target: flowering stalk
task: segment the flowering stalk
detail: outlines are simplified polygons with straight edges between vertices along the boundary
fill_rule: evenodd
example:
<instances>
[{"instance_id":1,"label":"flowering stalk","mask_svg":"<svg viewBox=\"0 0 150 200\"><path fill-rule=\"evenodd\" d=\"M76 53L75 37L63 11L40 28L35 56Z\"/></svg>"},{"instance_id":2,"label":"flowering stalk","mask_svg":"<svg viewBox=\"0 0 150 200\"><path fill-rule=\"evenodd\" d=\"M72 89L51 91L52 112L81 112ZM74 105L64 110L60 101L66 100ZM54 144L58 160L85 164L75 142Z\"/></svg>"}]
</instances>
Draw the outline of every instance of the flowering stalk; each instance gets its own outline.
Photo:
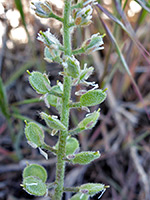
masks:
<instances>
[{"instance_id":1,"label":"flowering stalk","mask_svg":"<svg viewBox=\"0 0 150 200\"><path fill-rule=\"evenodd\" d=\"M59 82L54 86L51 86L51 83L47 75L36 71L30 72L28 71L30 84L37 93L43 95L42 97L44 100L47 107L55 106L60 116L60 120L57 116L51 116L41 111L41 117L49 128L52 129L51 135L58 133L59 136L58 141L53 148L44 142L44 133L40 126L33 122L27 123L26 121L25 134L29 144L34 148L38 148L41 154L48 160L48 156L45 151L46 150L50 151L57 156L56 171L56 178L54 183L46 183L47 178L47 174L45 169L39 165L33 164L26 167L23 173L23 188L29 193L38 196L43 196L49 194L52 200L62 200L63 192L70 191L78 193L72 197L71 200L79 200L88 199L101 191L101 195L106 190L107 186L99 183L90 183L68 189L64 188L64 180L65 166L66 162L76 164L85 165L100 157L100 151L87 151L79 152L79 141L73 136L78 133L92 128L96 125L100 115L100 109L86 115L84 119L78 124L78 126L71 130L68 129L69 125L69 111L73 108L80 108L90 113L89 107L97 105L103 102L106 97L106 90L97 89L98 85L93 82L86 81L93 72L94 68L92 66L87 68L87 64L84 64L84 69L81 70L80 63L75 57L74 55L83 53L88 54L94 51L103 49L103 37L99 33L95 34L89 39L84 42L79 49L72 50L71 43L71 29L80 26L86 26L91 23L92 15L92 5L96 5L96 0L79 0L76 5L72 5L72 1L64 0L64 11L63 18L57 17L53 12L50 4L48 0L44 2L40 1L32 4L36 7L34 8L36 15L37 15L43 18L54 18L62 22L63 26L63 44L61 44L57 38L50 32L50 29L44 32L40 31L38 35L37 39L44 43L45 47L44 54L46 61L51 62L55 61L62 65L64 69L60 74L63 75L63 84ZM88 91L84 89L76 92L75 95L80 96L80 102L71 102L71 90L73 86L79 85L80 84L85 86L83 87L92 86L92 89ZM48 192L49 189L53 189L53 193Z\"/></svg>"}]
</instances>

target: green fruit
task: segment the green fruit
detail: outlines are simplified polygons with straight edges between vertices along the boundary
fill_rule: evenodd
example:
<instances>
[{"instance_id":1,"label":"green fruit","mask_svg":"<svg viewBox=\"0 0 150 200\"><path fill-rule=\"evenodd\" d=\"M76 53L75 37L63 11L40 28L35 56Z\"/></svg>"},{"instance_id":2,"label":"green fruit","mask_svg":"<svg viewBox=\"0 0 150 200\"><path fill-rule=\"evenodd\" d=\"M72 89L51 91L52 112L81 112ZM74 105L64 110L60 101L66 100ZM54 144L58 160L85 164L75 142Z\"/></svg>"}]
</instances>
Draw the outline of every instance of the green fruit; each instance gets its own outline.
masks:
<instances>
[{"instance_id":1,"label":"green fruit","mask_svg":"<svg viewBox=\"0 0 150 200\"><path fill-rule=\"evenodd\" d=\"M27 193L32 194L30 195L40 196L44 196L47 192L47 188L45 182L44 184L42 180L37 178L37 177L30 176L23 179L23 187Z\"/></svg>"},{"instance_id":2,"label":"green fruit","mask_svg":"<svg viewBox=\"0 0 150 200\"><path fill-rule=\"evenodd\" d=\"M93 152L95 151L91 152L93 151L84 151L86 152L81 152L77 154L74 155L76 156L72 159L71 160L73 164L78 164L85 165L100 157L100 155L99 151Z\"/></svg>"},{"instance_id":3,"label":"green fruit","mask_svg":"<svg viewBox=\"0 0 150 200\"><path fill-rule=\"evenodd\" d=\"M56 107L57 107L58 100L58 98L61 104L62 100L62 99L54 95L50 94L48 94L46 98L49 105ZM55 87L54 85L51 89L51 93L52 92L62 93L62 92L59 86L57 84Z\"/></svg>"},{"instance_id":4,"label":"green fruit","mask_svg":"<svg viewBox=\"0 0 150 200\"><path fill-rule=\"evenodd\" d=\"M99 110L98 111L94 111L94 112L87 115L86 116L78 125L79 128L90 129L94 127L97 122L98 119L100 115Z\"/></svg>"},{"instance_id":5,"label":"green fruit","mask_svg":"<svg viewBox=\"0 0 150 200\"><path fill-rule=\"evenodd\" d=\"M74 153L79 147L79 143L77 139L72 137L71 136L68 140L67 138L66 147L66 156L69 155L74 154ZM60 143L57 142L54 148L58 150L58 144Z\"/></svg>"},{"instance_id":6,"label":"green fruit","mask_svg":"<svg viewBox=\"0 0 150 200\"><path fill-rule=\"evenodd\" d=\"M80 192L87 190L85 191L87 191L86 194L92 196L93 196L98 193L104 190L104 184L95 183L97 184L93 183L89 183L87 184L81 185L80 188Z\"/></svg>"},{"instance_id":7,"label":"green fruit","mask_svg":"<svg viewBox=\"0 0 150 200\"><path fill-rule=\"evenodd\" d=\"M31 164L29 165L24 169L23 174L23 178L25 178L31 176L36 177L40 179L44 182L47 180L47 173L45 169L45 167L44 169L41 165L35 164Z\"/></svg>"},{"instance_id":8,"label":"green fruit","mask_svg":"<svg viewBox=\"0 0 150 200\"><path fill-rule=\"evenodd\" d=\"M74 152L79 148L79 143L77 139L72 137L68 139L66 145L66 155L70 155L75 153Z\"/></svg>"},{"instance_id":9,"label":"green fruit","mask_svg":"<svg viewBox=\"0 0 150 200\"><path fill-rule=\"evenodd\" d=\"M94 106L99 104L103 102L106 98L106 93L102 90L98 89L100 90L91 90L81 96L80 101L82 106Z\"/></svg>"},{"instance_id":10,"label":"green fruit","mask_svg":"<svg viewBox=\"0 0 150 200\"><path fill-rule=\"evenodd\" d=\"M32 122L31 122L27 124L25 128L25 134L27 139L32 146L33 143L33 146L38 147L40 147L44 142L44 134L42 130L36 123Z\"/></svg>"},{"instance_id":11,"label":"green fruit","mask_svg":"<svg viewBox=\"0 0 150 200\"><path fill-rule=\"evenodd\" d=\"M66 130L66 126L65 128L64 124L62 124L60 120L53 116L47 115L46 113L42 112L41 114L41 118L44 119L47 125L48 126L53 129L58 130Z\"/></svg>"},{"instance_id":12,"label":"green fruit","mask_svg":"<svg viewBox=\"0 0 150 200\"><path fill-rule=\"evenodd\" d=\"M31 74L30 72L29 81L31 85L36 91L37 93L41 94L45 94L49 92L50 88L50 82L47 76L45 75L47 74L43 74L39 72L35 71L34 70Z\"/></svg>"},{"instance_id":13,"label":"green fruit","mask_svg":"<svg viewBox=\"0 0 150 200\"><path fill-rule=\"evenodd\" d=\"M77 194L73 196L70 200L88 200L89 199L89 195L84 194L84 195L81 193L77 193Z\"/></svg>"}]
</instances>

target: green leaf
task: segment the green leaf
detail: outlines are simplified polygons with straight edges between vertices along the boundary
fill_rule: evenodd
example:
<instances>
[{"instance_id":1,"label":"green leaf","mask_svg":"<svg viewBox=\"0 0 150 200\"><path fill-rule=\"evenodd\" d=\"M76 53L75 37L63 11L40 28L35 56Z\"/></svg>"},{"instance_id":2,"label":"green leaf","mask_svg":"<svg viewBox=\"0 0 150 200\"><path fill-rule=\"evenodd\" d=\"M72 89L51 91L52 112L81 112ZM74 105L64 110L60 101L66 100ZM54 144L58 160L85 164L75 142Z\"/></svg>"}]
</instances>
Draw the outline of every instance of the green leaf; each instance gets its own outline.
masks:
<instances>
[{"instance_id":1,"label":"green leaf","mask_svg":"<svg viewBox=\"0 0 150 200\"><path fill-rule=\"evenodd\" d=\"M86 152L82 152L74 155L76 156L72 159L71 160L72 163L74 164L78 164L85 165L100 157L100 155L99 151L93 152L95 151L91 152L93 151L84 151Z\"/></svg>"},{"instance_id":2,"label":"green leaf","mask_svg":"<svg viewBox=\"0 0 150 200\"><path fill-rule=\"evenodd\" d=\"M32 122L31 122L27 124L26 125L25 130L25 134L27 139L29 142L29 143L31 146L36 148L41 146L44 142L44 134L42 130L36 123Z\"/></svg>"},{"instance_id":3,"label":"green leaf","mask_svg":"<svg viewBox=\"0 0 150 200\"><path fill-rule=\"evenodd\" d=\"M39 72L35 71L31 72L33 73L28 72L30 76L29 77L29 81L31 85L36 91L37 93L41 94L45 94L49 92L50 90L50 82L46 74L43 74Z\"/></svg>"},{"instance_id":4,"label":"green leaf","mask_svg":"<svg viewBox=\"0 0 150 200\"><path fill-rule=\"evenodd\" d=\"M72 197L70 200L88 200L89 199L89 195L84 194L80 193L78 193L73 196Z\"/></svg>"},{"instance_id":5,"label":"green leaf","mask_svg":"<svg viewBox=\"0 0 150 200\"><path fill-rule=\"evenodd\" d=\"M23 179L23 187L27 193L32 194L30 195L40 196L44 196L47 192L47 188L45 182L44 184L42 180L37 178L37 177L30 176Z\"/></svg>"},{"instance_id":6,"label":"green leaf","mask_svg":"<svg viewBox=\"0 0 150 200\"><path fill-rule=\"evenodd\" d=\"M47 180L47 173L45 169L45 167L44 169L41 165L35 164L31 164L29 165L25 168L24 169L23 174L23 178L30 177L28 176L33 176L40 179L44 182Z\"/></svg>"},{"instance_id":7,"label":"green leaf","mask_svg":"<svg viewBox=\"0 0 150 200\"><path fill-rule=\"evenodd\" d=\"M66 130L67 129L61 122L61 121L54 116L47 115L47 114L43 112L40 114L42 119L44 119L48 127L49 127L56 130Z\"/></svg>"},{"instance_id":8,"label":"green leaf","mask_svg":"<svg viewBox=\"0 0 150 200\"><path fill-rule=\"evenodd\" d=\"M61 105L62 100L61 99L61 98L58 97L54 95L50 94L49 93L46 97L48 104L52 106L57 107L58 101L59 99ZM56 85L52 87L50 91L52 92L56 92L62 94L62 89L61 91L60 86Z\"/></svg>"},{"instance_id":9,"label":"green leaf","mask_svg":"<svg viewBox=\"0 0 150 200\"><path fill-rule=\"evenodd\" d=\"M93 196L102 191L105 190L105 185L104 184L94 183L90 183L82 185L80 187L80 192L82 193L86 193L86 195L88 195Z\"/></svg>"},{"instance_id":10,"label":"green leaf","mask_svg":"<svg viewBox=\"0 0 150 200\"><path fill-rule=\"evenodd\" d=\"M63 64L66 69L67 74L72 77L75 78L79 77L80 71L80 64L78 60L73 56L72 57L66 56L65 60Z\"/></svg>"},{"instance_id":11,"label":"green leaf","mask_svg":"<svg viewBox=\"0 0 150 200\"><path fill-rule=\"evenodd\" d=\"M26 23L25 18L25 17L23 9L22 1L20 0L15 0L15 3L16 7L20 13L22 22L24 26L26 31L27 31Z\"/></svg>"},{"instance_id":12,"label":"green leaf","mask_svg":"<svg viewBox=\"0 0 150 200\"><path fill-rule=\"evenodd\" d=\"M9 115L8 105L8 102L6 94L6 91L2 80L0 76L0 108L3 114L7 119Z\"/></svg>"},{"instance_id":13,"label":"green leaf","mask_svg":"<svg viewBox=\"0 0 150 200\"><path fill-rule=\"evenodd\" d=\"M82 106L93 106L97 105L101 103L106 99L106 95L105 91L104 91L100 89L96 90L91 90L81 96L80 101Z\"/></svg>"},{"instance_id":14,"label":"green leaf","mask_svg":"<svg viewBox=\"0 0 150 200\"><path fill-rule=\"evenodd\" d=\"M94 127L97 122L98 119L100 115L99 109L98 111L94 111L93 113L87 114L85 118L78 124L78 127L82 129L82 128L86 129L90 129Z\"/></svg>"}]
</instances>

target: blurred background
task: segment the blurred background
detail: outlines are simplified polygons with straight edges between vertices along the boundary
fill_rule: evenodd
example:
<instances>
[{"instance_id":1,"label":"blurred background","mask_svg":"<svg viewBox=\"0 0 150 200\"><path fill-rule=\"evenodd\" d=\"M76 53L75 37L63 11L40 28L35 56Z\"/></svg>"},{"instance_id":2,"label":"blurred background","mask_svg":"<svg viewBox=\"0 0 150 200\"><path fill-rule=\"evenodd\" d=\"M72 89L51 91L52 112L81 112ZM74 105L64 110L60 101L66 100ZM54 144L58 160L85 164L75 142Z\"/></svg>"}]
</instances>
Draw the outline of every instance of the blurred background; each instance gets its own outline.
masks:
<instances>
[{"instance_id":1,"label":"blurred background","mask_svg":"<svg viewBox=\"0 0 150 200\"><path fill-rule=\"evenodd\" d=\"M81 150L99 150L102 156L89 165L85 166L74 165L67 165L66 169L65 186L75 186L89 182L95 182L103 183L111 186L104 194L102 200L150 200L150 30L150 0L101 0L99 5L95 6L93 14L93 23L89 26L85 28L78 28L73 34L73 48L79 47L85 39L89 38L93 34L99 32L102 34L106 33L104 40L104 50L87 56L83 55L78 57L82 67L86 61L87 66L94 66L95 70L89 80L98 82L100 88L108 88L106 101L100 105L101 111L100 119L94 129L82 133L77 136L81 145ZM43 72L48 72L52 85L56 84L57 80L63 80L57 73L63 68L56 63L48 63L43 60L43 44L36 40L37 34L40 30L45 31L49 27L56 37L62 41L62 37L60 33L61 25L59 22L53 19L43 19L35 16L30 4L29 0L0 0L0 112L0 200L35 199L44 199L29 195L22 189L20 185L22 181L22 171L27 163L37 163L42 165L48 170L48 182L54 181L55 175L55 167L56 159L51 153L47 162L39 152L28 145L24 133L24 120L38 122L44 127L45 131L46 142L52 146L57 142L57 136L51 137L47 128L39 116L39 112L43 111L47 111L51 114L57 114L56 110L52 107L48 109L45 104L30 86L28 80L28 75L25 70L37 70ZM74 128L85 115L85 111L71 110L70 128ZM51 1L52 7L55 13L61 16L64 4L62 0ZM64 195L64 200L68 200L71 196L71 192ZM72 93L72 99L76 101L78 100ZM91 112L99 107L96 106L91 108ZM98 195L90 199L98 199ZM80 88L74 88L74 91Z\"/></svg>"}]
</instances>

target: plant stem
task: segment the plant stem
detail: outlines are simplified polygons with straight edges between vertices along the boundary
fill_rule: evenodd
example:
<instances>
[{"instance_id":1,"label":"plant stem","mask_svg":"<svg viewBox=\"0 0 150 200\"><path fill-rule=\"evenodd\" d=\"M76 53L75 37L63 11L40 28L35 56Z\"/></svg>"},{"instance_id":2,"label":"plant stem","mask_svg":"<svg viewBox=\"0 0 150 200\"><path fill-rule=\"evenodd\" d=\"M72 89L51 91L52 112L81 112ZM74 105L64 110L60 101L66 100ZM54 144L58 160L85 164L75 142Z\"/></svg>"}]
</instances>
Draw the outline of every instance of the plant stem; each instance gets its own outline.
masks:
<instances>
[{"instance_id":1,"label":"plant stem","mask_svg":"<svg viewBox=\"0 0 150 200\"><path fill-rule=\"evenodd\" d=\"M44 143L41 147L41 148L49 151L55 155L57 154L57 150L50 146Z\"/></svg>"},{"instance_id":2,"label":"plant stem","mask_svg":"<svg viewBox=\"0 0 150 200\"><path fill-rule=\"evenodd\" d=\"M71 102L69 105L70 108L81 108L82 107L80 102Z\"/></svg>"},{"instance_id":3,"label":"plant stem","mask_svg":"<svg viewBox=\"0 0 150 200\"><path fill-rule=\"evenodd\" d=\"M66 187L65 186L64 191L71 192L77 192L75 193L79 192L79 188L77 187Z\"/></svg>"},{"instance_id":4,"label":"plant stem","mask_svg":"<svg viewBox=\"0 0 150 200\"><path fill-rule=\"evenodd\" d=\"M81 54L85 52L84 48L78 48L80 49L76 49L72 51L73 55L77 55Z\"/></svg>"},{"instance_id":5,"label":"plant stem","mask_svg":"<svg viewBox=\"0 0 150 200\"><path fill-rule=\"evenodd\" d=\"M60 131L59 140L58 150L57 155L56 176L56 187L53 198L52 200L60 200L62 199L64 182L65 162L64 160L65 154L66 144L66 140L68 133L68 131ZM71 77L67 76L66 76L64 78L63 90L62 105L61 117L61 121L68 129L69 117L69 104L71 89ZM64 14L63 31L63 38L64 46L65 52L64 50L65 55L71 55L71 37L69 27L69 20L71 5L71 1L65 0Z\"/></svg>"},{"instance_id":6,"label":"plant stem","mask_svg":"<svg viewBox=\"0 0 150 200\"><path fill-rule=\"evenodd\" d=\"M59 21L63 22L63 18L60 17L51 12L49 16L50 17L57 19Z\"/></svg>"}]
</instances>

